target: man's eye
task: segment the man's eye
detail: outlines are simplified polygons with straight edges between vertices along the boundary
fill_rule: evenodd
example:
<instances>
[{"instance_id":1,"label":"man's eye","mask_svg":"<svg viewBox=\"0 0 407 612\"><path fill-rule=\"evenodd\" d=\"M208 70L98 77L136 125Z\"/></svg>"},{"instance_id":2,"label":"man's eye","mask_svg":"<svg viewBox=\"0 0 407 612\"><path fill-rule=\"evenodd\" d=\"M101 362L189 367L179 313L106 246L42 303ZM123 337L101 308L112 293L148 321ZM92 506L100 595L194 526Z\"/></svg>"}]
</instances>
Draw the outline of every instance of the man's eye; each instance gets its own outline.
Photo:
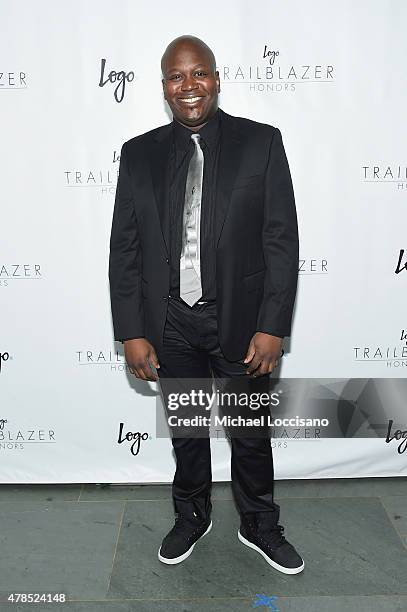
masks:
<instances>
[{"instance_id":1,"label":"man's eye","mask_svg":"<svg viewBox=\"0 0 407 612\"><path fill-rule=\"evenodd\" d=\"M196 74L201 76L205 76L207 73L203 71L199 71L197 72L196 73Z\"/></svg>"},{"instance_id":2,"label":"man's eye","mask_svg":"<svg viewBox=\"0 0 407 612\"><path fill-rule=\"evenodd\" d=\"M181 77L179 76L181 75L174 75L170 77L169 76L169 80L175 80Z\"/></svg>"}]
</instances>

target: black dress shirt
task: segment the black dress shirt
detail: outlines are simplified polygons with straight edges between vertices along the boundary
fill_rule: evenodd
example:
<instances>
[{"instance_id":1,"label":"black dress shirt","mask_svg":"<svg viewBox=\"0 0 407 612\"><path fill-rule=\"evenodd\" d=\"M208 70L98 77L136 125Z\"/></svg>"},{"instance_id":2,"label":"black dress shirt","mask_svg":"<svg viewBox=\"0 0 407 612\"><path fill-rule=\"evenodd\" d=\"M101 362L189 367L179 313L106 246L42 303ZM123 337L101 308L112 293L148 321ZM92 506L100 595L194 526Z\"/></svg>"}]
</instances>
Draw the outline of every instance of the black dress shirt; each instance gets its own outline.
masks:
<instances>
[{"instance_id":1,"label":"black dress shirt","mask_svg":"<svg viewBox=\"0 0 407 612\"><path fill-rule=\"evenodd\" d=\"M204 166L201 208L200 243L201 256L200 260L202 295L199 300L216 301L216 256L215 233L215 199L216 191L217 171L220 149L220 136L221 124L219 109L213 116L197 133L173 119L173 140L172 149L169 161L170 191L169 195L170 213L170 296L180 298L180 260L182 245L182 231L185 190L189 164L195 148L191 138L192 134L199 133L201 137L200 142L204 157Z\"/></svg>"}]
</instances>

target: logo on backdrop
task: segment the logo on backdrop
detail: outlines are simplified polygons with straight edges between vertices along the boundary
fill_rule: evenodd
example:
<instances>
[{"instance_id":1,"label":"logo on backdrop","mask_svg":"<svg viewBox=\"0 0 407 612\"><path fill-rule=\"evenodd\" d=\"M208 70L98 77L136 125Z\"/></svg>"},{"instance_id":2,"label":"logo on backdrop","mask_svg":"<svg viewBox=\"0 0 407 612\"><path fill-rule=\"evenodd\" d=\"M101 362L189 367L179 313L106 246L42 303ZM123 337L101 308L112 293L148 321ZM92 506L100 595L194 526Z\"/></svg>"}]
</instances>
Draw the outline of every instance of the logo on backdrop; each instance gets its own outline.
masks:
<instances>
[{"instance_id":1,"label":"logo on backdrop","mask_svg":"<svg viewBox=\"0 0 407 612\"><path fill-rule=\"evenodd\" d=\"M46 428L27 428L12 427L9 420L5 418L0 418L0 451L5 450L23 450L27 444L52 444L56 443L56 435L54 429Z\"/></svg>"},{"instance_id":2,"label":"logo on backdrop","mask_svg":"<svg viewBox=\"0 0 407 612\"><path fill-rule=\"evenodd\" d=\"M27 84L27 76L25 72L21 71L8 71L4 72L0 72L0 90L6 90L14 89L12 90L26 89L28 85Z\"/></svg>"},{"instance_id":3,"label":"logo on backdrop","mask_svg":"<svg viewBox=\"0 0 407 612\"><path fill-rule=\"evenodd\" d=\"M395 273L398 274L402 272L407 270L407 256L405 256L405 252L402 248L399 252L397 264L395 269Z\"/></svg>"},{"instance_id":4,"label":"logo on backdrop","mask_svg":"<svg viewBox=\"0 0 407 612\"><path fill-rule=\"evenodd\" d=\"M105 366L111 371L118 372L129 371L127 364L123 355L122 355L116 350L109 349L107 350L80 350L76 351L76 360L78 365L89 367L98 367Z\"/></svg>"},{"instance_id":5,"label":"logo on backdrop","mask_svg":"<svg viewBox=\"0 0 407 612\"><path fill-rule=\"evenodd\" d=\"M223 85L243 83L248 86L249 91L254 93L275 92L295 92L297 85L304 84L310 86L335 82L334 67L328 63L314 64L305 63L293 64L286 59L286 54L269 43L255 49L258 61L252 64L240 63L232 63L217 67Z\"/></svg>"},{"instance_id":6,"label":"logo on backdrop","mask_svg":"<svg viewBox=\"0 0 407 612\"><path fill-rule=\"evenodd\" d=\"M385 442L390 443L396 441L396 443L401 440L401 441L397 448L397 453L401 454L405 452L407 447L407 429L403 431L399 429L395 430L392 434L393 420L394 419L390 419L388 425L388 429L386 438Z\"/></svg>"},{"instance_id":7,"label":"logo on backdrop","mask_svg":"<svg viewBox=\"0 0 407 612\"><path fill-rule=\"evenodd\" d=\"M108 68L106 68L106 59L101 59L99 86L102 88L106 86L111 90L113 90L113 96L117 103L121 103L124 97L126 89L126 85L134 80L135 76L134 71L124 72L126 71L112 69L108 72Z\"/></svg>"},{"instance_id":8,"label":"logo on backdrop","mask_svg":"<svg viewBox=\"0 0 407 612\"><path fill-rule=\"evenodd\" d=\"M115 194L119 172L120 152L114 150L110 155L110 168L104 168L72 169L64 171L65 182L64 180L65 187L90 188L99 188L102 195L110 195Z\"/></svg>"},{"instance_id":9,"label":"logo on backdrop","mask_svg":"<svg viewBox=\"0 0 407 612\"><path fill-rule=\"evenodd\" d=\"M10 358L10 354L6 351L2 352L0 352L0 375L3 369L3 364L9 360Z\"/></svg>"},{"instance_id":10,"label":"logo on backdrop","mask_svg":"<svg viewBox=\"0 0 407 612\"><path fill-rule=\"evenodd\" d=\"M396 189L401 191L405 189L407 190L407 165L387 164L381 165L362 165L362 182L369 183L385 183L392 184Z\"/></svg>"},{"instance_id":11,"label":"logo on backdrop","mask_svg":"<svg viewBox=\"0 0 407 612\"><path fill-rule=\"evenodd\" d=\"M305 259L299 259L299 266L298 270L300 275L309 275L328 274L328 260L325 258L307 258Z\"/></svg>"},{"instance_id":12,"label":"logo on backdrop","mask_svg":"<svg viewBox=\"0 0 407 612\"><path fill-rule=\"evenodd\" d=\"M354 347L354 359L358 362L379 362L383 363L388 367L398 368L403 367L407 367L407 330L402 329L396 342L392 345L375 345L360 347Z\"/></svg>"},{"instance_id":13,"label":"logo on backdrop","mask_svg":"<svg viewBox=\"0 0 407 612\"><path fill-rule=\"evenodd\" d=\"M119 426L119 433L117 442L119 445L124 443L128 443L127 447L130 451L132 455L136 456L140 453L141 443L151 438L147 432L142 433L138 431L137 432L129 431L124 432L124 423L121 422Z\"/></svg>"},{"instance_id":14,"label":"logo on backdrop","mask_svg":"<svg viewBox=\"0 0 407 612\"><path fill-rule=\"evenodd\" d=\"M0 263L0 287L10 286L14 282L25 280L27 281L38 280L42 278L41 264L22 264L24 263L16 264Z\"/></svg>"}]
</instances>

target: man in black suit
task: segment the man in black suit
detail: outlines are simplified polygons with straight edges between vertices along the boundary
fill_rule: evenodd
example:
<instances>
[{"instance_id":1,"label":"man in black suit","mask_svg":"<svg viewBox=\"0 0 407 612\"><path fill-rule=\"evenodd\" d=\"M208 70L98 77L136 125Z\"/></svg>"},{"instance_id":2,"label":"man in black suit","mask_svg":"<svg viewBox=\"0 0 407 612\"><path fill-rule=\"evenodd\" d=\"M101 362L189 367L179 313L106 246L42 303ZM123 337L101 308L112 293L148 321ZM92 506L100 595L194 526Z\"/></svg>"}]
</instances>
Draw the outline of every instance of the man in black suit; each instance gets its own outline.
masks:
<instances>
[{"instance_id":1,"label":"man in black suit","mask_svg":"<svg viewBox=\"0 0 407 612\"><path fill-rule=\"evenodd\" d=\"M124 342L126 360L131 372L141 380L159 381L167 409L169 388L174 380L190 381L191 390L198 380L215 381L219 390L227 388L230 381L246 392L268 390L271 374L282 354L282 340L290 334L298 271L298 236L296 210L290 172L279 128L226 114L218 106L220 84L214 54L204 42L193 36L181 36L170 43L162 56L163 94L173 114L173 122L127 141L122 148L110 244L109 278L115 339ZM278 524L280 507L273 499L274 475L270 436L261 429L254 436L232 435L232 488L241 519L238 540L260 553L271 566L287 575L301 572L304 566L302 558L283 535L284 527ZM197 541L211 530L211 470L210 439L206 435L171 437L177 463L172 489L176 521L159 548L159 559L166 564L178 564L190 555Z\"/></svg>"}]
</instances>

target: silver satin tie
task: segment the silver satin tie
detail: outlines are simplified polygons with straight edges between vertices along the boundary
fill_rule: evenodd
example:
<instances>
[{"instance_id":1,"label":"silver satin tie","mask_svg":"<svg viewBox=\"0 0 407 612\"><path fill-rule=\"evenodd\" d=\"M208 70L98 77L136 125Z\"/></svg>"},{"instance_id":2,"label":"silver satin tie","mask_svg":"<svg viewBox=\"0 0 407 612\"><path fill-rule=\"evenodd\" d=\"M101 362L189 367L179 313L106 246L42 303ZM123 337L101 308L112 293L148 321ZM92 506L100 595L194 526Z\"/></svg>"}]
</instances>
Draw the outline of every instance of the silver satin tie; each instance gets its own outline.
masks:
<instances>
[{"instance_id":1,"label":"silver satin tie","mask_svg":"<svg viewBox=\"0 0 407 612\"><path fill-rule=\"evenodd\" d=\"M194 152L190 161L187 176L185 194L183 217L182 238L182 245L180 261L180 296L185 302L191 306L202 296L200 265L200 229L202 192L204 161L204 156L200 144L200 134L192 134L191 138L195 146Z\"/></svg>"}]
</instances>

